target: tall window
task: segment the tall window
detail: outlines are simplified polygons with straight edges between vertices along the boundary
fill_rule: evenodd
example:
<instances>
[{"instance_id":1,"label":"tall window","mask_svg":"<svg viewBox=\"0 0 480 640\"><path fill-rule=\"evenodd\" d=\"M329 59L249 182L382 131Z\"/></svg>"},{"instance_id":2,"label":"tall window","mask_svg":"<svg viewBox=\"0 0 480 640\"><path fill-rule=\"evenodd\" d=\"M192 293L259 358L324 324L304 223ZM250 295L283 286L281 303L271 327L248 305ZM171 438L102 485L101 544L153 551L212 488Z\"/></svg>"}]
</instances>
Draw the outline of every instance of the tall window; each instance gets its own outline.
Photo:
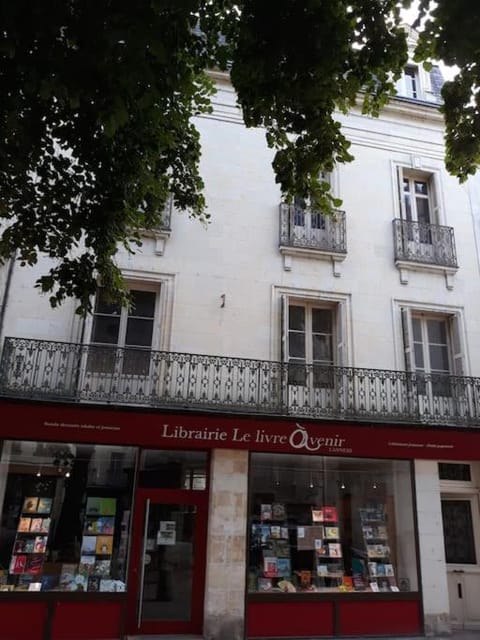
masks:
<instances>
[{"instance_id":1,"label":"tall window","mask_svg":"<svg viewBox=\"0 0 480 640\"><path fill-rule=\"evenodd\" d=\"M419 392L425 393L428 387L433 395L449 396L452 392L449 376L453 375L464 376L464 355L458 314L447 315L416 312L409 309L402 309L402 318L406 364L407 370L417 372L417 384ZM426 386L421 381L428 377L430 384Z\"/></svg>"},{"instance_id":2,"label":"tall window","mask_svg":"<svg viewBox=\"0 0 480 640\"><path fill-rule=\"evenodd\" d=\"M420 179L413 176L403 176L403 197L405 216L406 220L410 222L414 221L423 224L431 224L430 190L429 183L424 179Z\"/></svg>"},{"instance_id":3,"label":"tall window","mask_svg":"<svg viewBox=\"0 0 480 640\"><path fill-rule=\"evenodd\" d=\"M409 97L414 99L418 98L419 81L418 78L418 68L411 66L407 66L404 71L405 89L405 94Z\"/></svg>"},{"instance_id":4,"label":"tall window","mask_svg":"<svg viewBox=\"0 0 480 640\"><path fill-rule=\"evenodd\" d=\"M98 290L93 319L91 339L92 348L89 360L89 369L95 371L111 371L115 370L123 374L144 375L148 374L149 366L150 352L152 345L156 299L156 293L152 291L140 290L131 290L132 305L128 308L119 306L108 301L103 289Z\"/></svg>"},{"instance_id":5,"label":"tall window","mask_svg":"<svg viewBox=\"0 0 480 640\"><path fill-rule=\"evenodd\" d=\"M308 370L312 372L312 381L315 386L331 385L331 372L325 368L334 364L333 346L334 334L334 309L318 307L312 305L292 302L288 307L288 326L287 337L289 372L289 380L291 384L307 384Z\"/></svg>"}]
</instances>

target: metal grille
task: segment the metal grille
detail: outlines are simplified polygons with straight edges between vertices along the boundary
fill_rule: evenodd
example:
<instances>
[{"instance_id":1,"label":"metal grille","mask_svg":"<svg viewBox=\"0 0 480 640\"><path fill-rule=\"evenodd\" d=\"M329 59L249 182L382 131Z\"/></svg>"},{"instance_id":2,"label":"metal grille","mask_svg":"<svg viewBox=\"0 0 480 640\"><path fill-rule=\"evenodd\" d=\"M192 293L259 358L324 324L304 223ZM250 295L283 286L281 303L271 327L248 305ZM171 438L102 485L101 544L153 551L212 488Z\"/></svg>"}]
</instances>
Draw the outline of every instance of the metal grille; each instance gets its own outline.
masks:
<instances>
[{"instance_id":1,"label":"metal grille","mask_svg":"<svg viewBox=\"0 0 480 640\"><path fill-rule=\"evenodd\" d=\"M444 425L477 426L480 422L480 378L411 373L402 371L311 365L292 365L297 370L301 366L306 370L301 377L289 375L289 365L277 362L230 357L138 350L142 358L148 357L148 368L141 374L125 373L123 366L126 349L14 338L6 338L0 366L0 392L3 396L51 400L56 399L157 407L174 407L287 416L293 415L314 418L352 419L398 423L409 422ZM318 380L328 380L329 384L318 384Z\"/></svg>"},{"instance_id":2,"label":"metal grille","mask_svg":"<svg viewBox=\"0 0 480 640\"><path fill-rule=\"evenodd\" d=\"M290 205L283 203L280 206L280 245L284 246L310 249L335 253L346 253L346 233L345 212L336 210L334 215L326 215L309 208L301 208L295 205Z\"/></svg>"},{"instance_id":3,"label":"metal grille","mask_svg":"<svg viewBox=\"0 0 480 640\"><path fill-rule=\"evenodd\" d=\"M409 222L396 218L393 223L395 254L395 259L456 268L457 262L453 227L449 227L431 224L421 224L417 222Z\"/></svg>"}]
</instances>

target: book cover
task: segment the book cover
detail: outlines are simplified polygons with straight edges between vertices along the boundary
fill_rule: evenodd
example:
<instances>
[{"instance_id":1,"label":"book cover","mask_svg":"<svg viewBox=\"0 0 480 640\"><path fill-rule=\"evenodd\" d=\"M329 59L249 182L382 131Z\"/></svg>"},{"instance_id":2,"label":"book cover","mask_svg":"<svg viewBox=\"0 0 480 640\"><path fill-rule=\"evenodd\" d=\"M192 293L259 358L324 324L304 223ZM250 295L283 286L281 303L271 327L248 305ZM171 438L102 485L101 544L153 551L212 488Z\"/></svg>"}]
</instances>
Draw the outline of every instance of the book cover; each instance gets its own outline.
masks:
<instances>
[{"instance_id":1,"label":"book cover","mask_svg":"<svg viewBox=\"0 0 480 640\"><path fill-rule=\"evenodd\" d=\"M270 537L270 526L266 525L261 525L261 540L263 544L267 543Z\"/></svg>"},{"instance_id":2,"label":"book cover","mask_svg":"<svg viewBox=\"0 0 480 640\"><path fill-rule=\"evenodd\" d=\"M32 537L29 538L25 540L24 553L32 553L35 551L34 546L34 538L30 538Z\"/></svg>"},{"instance_id":3,"label":"book cover","mask_svg":"<svg viewBox=\"0 0 480 640\"><path fill-rule=\"evenodd\" d=\"M42 518L32 518L31 520L30 531L33 532L41 532L42 530Z\"/></svg>"},{"instance_id":4,"label":"book cover","mask_svg":"<svg viewBox=\"0 0 480 640\"><path fill-rule=\"evenodd\" d=\"M324 506L322 510L323 514L323 521L326 522L336 522L338 518L337 513L337 511L336 507L332 506Z\"/></svg>"},{"instance_id":5,"label":"book cover","mask_svg":"<svg viewBox=\"0 0 480 640\"><path fill-rule=\"evenodd\" d=\"M84 526L83 533L87 535L93 535L98 533L97 528L97 519L93 518L87 518L85 521Z\"/></svg>"},{"instance_id":6,"label":"book cover","mask_svg":"<svg viewBox=\"0 0 480 640\"><path fill-rule=\"evenodd\" d=\"M37 507L39 499L38 497L26 497L23 504L22 511L24 513L36 513L37 511Z\"/></svg>"},{"instance_id":7,"label":"book cover","mask_svg":"<svg viewBox=\"0 0 480 640\"><path fill-rule=\"evenodd\" d=\"M40 582L31 582L28 586L28 591L41 591L42 587L42 583Z\"/></svg>"},{"instance_id":8,"label":"book cover","mask_svg":"<svg viewBox=\"0 0 480 640\"><path fill-rule=\"evenodd\" d=\"M394 569L392 564L387 563L387 564L383 565L385 566L385 575L388 576L394 576Z\"/></svg>"},{"instance_id":9,"label":"book cover","mask_svg":"<svg viewBox=\"0 0 480 640\"><path fill-rule=\"evenodd\" d=\"M374 532L374 530L372 526L364 525L362 528L364 538L369 540L374 538L375 537Z\"/></svg>"},{"instance_id":10,"label":"book cover","mask_svg":"<svg viewBox=\"0 0 480 640\"><path fill-rule=\"evenodd\" d=\"M281 528L280 526L272 525L270 529L271 537L271 538L275 539L279 539L280 538Z\"/></svg>"},{"instance_id":11,"label":"book cover","mask_svg":"<svg viewBox=\"0 0 480 640\"><path fill-rule=\"evenodd\" d=\"M366 588L366 583L364 575L361 573L354 573L353 576L353 586L355 591L364 591Z\"/></svg>"},{"instance_id":12,"label":"book cover","mask_svg":"<svg viewBox=\"0 0 480 640\"><path fill-rule=\"evenodd\" d=\"M272 582L270 578L267 578L259 577L257 582L258 584L258 591L270 591L272 588Z\"/></svg>"},{"instance_id":13,"label":"book cover","mask_svg":"<svg viewBox=\"0 0 480 640\"><path fill-rule=\"evenodd\" d=\"M98 497L88 497L87 499L86 510L86 514L89 516L95 516L100 515L100 498Z\"/></svg>"},{"instance_id":14,"label":"book cover","mask_svg":"<svg viewBox=\"0 0 480 640\"><path fill-rule=\"evenodd\" d=\"M368 562L368 569L370 576L375 577L377 576L377 563L375 562Z\"/></svg>"},{"instance_id":15,"label":"book cover","mask_svg":"<svg viewBox=\"0 0 480 640\"><path fill-rule=\"evenodd\" d=\"M330 526L326 526L325 529L325 538L330 539L338 539L339 537L339 529L338 527Z\"/></svg>"},{"instance_id":16,"label":"book cover","mask_svg":"<svg viewBox=\"0 0 480 640\"><path fill-rule=\"evenodd\" d=\"M51 512L52 504L52 498L44 498L40 497L38 502L37 511L38 513L43 514L48 514Z\"/></svg>"},{"instance_id":17,"label":"book cover","mask_svg":"<svg viewBox=\"0 0 480 640\"><path fill-rule=\"evenodd\" d=\"M57 590L59 586L60 576L59 574L43 574L41 578L41 586L42 584L41 590L44 591Z\"/></svg>"},{"instance_id":18,"label":"book cover","mask_svg":"<svg viewBox=\"0 0 480 640\"><path fill-rule=\"evenodd\" d=\"M354 587L353 577L344 575L343 577L342 575L342 587L343 587L345 591L352 591Z\"/></svg>"},{"instance_id":19,"label":"book cover","mask_svg":"<svg viewBox=\"0 0 480 640\"><path fill-rule=\"evenodd\" d=\"M97 537L95 536L83 536L81 548L81 554L95 554L96 549Z\"/></svg>"},{"instance_id":20,"label":"book cover","mask_svg":"<svg viewBox=\"0 0 480 640\"><path fill-rule=\"evenodd\" d=\"M65 591L76 591L75 582L75 576L77 572L77 565L70 563L65 563L61 565L61 570L59 580L59 586L60 590Z\"/></svg>"},{"instance_id":21,"label":"book cover","mask_svg":"<svg viewBox=\"0 0 480 640\"><path fill-rule=\"evenodd\" d=\"M384 577L378 577L377 580L378 587L380 592L386 592L390 591L390 584L388 578Z\"/></svg>"},{"instance_id":22,"label":"book cover","mask_svg":"<svg viewBox=\"0 0 480 640\"><path fill-rule=\"evenodd\" d=\"M42 518L40 527L40 531L43 533L48 533L50 528L51 522L51 518Z\"/></svg>"},{"instance_id":23,"label":"book cover","mask_svg":"<svg viewBox=\"0 0 480 640\"><path fill-rule=\"evenodd\" d=\"M114 531L114 526L115 518L111 516L101 516L96 522L96 532L106 535L113 535Z\"/></svg>"},{"instance_id":24,"label":"book cover","mask_svg":"<svg viewBox=\"0 0 480 640\"><path fill-rule=\"evenodd\" d=\"M90 576L88 577L87 586L87 591L92 592L96 592L100 591L100 582L101 578L97 576Z\"/></svg>"},{"instance_id":25,"label":"book cover","mask_svg":"<svg viewBox=\"0 0 480 640\"><path fill-rule=\"evenodd\" d=\"M282 503L277 502L272 504L272 516L274 520L283 520L286 518L286 514L285 505Z\"/></svg>"},{"instance_id":26,"label":"book cover","mask_svg":"<svg viewBox=\"0 0 480 640\"><path fill-rule=\"evenodd\" d=\"M100 591L103 592L115 592L116 590L116 580L104 578L100 580Z\"/></svg>"},{"instance_id":27,"label":"book cover","mask_svg":"<svg viewBox=\"0 0 480 640\"><path fill-rule=\"evenodd\" d=\"M88 576L79 573L74 575L74 579L70 586L70 591L87 591L88 585Z\"/></svg>"},{"instance_id":28,"label":"book cover","mask_svg":"<svg viewBox=\"0 0 480 640\"><path fill-rule=\"evenodd\" d=\"M80 558L79 569L79 573L85 575L89 575L93 573L94 569L95 559L95 555L82 555Z\"/></svg>"},{"instance_id":29,"label":"book cover","mask_svg":"<svg viewBox=\"0 0 480 640\"><path fill-rule=\"evenodd\" d=\"M34 553L27 556L25 571L27 573L35 575L41 574L45 557L43 553L39 554Z\"/></svg>"},{"instance_id":30,"label":"book cover","mask_svg":"<svg viewBox=\"0 0 480 640\"><path fill-rule=\"evenodd\" d=\"M29 532L30 530L32 518L28 517L21 517L19 520L17 531L20 532Z\"/></svg>"},{"instance_id":31,"label":"book cover","mask_svg":"<svg viewBox=\"0 0 480 640\"><path fill-rule=\"evenodd\" d=\"M317 522L323 522L323 512L321 507L313 507L312 510L312 522L316 523Z\"/></svg>"},{"instance_id":32,"label":"book cover","mask_svg":"<svg viewBox=\"0 0 480 640\"><path fill-rule=\"evenodd\" d=\"M34 540L34 553L44 553L46 552L46 548L48 537L46 536L36 536Z\"/></svg>"},{"instance_id":33,"label":"book cover","mask_svg":"<svg viewBox=\"0 0 480 640\"><path fill-rule=\"evenodd\" d=\"M263 561L264 571L264 577L277 577L277 557L264 557Z\"/></svg>"},{"instance_id":34,"label":"book cover","mask_svg":"<svg viewBox=\"0 0 480 640\"><path fill-rule=\"evenodd\" d=\"M317 567L317 576L322 577L327 577L328 575L328 566L325 564L318 564Z\"/></svg>"},{"instance_id":35,"label":"book cover","mask_svg":"<svg viewBox=\"0 0 480 640\"><path fill-rule=\"evenodd\" d=\"M387 539L387 529L385 525L379 525L377 528L377 537L381 539Z\"/></svg>"},{"instance_id":36,"label":"book cover","mask_svg":"<svg viewBox=\"0 0 480 640\"><path fill-rule=\"evenodd\" d=\"M96 560L94 566L93 573L97 576L103 576L107 577L110 575L111 561L109 560Z\"/></svg>"},{"instance_id":37,"label":"book cover","mask_svg":"<svg viewBox=\"0 0 480 640\"><path fill-rule=\"evenodd\" d=\"M290 546L288 540L279 539L275 540L272 546L274 552L277 557L290 557Z\"/></svg>"},{"instance_id":38,"label":"book cover","mask_svg":"<svg viewBox=\"0 0 480 640\"><path fill-rule=\"evenodd\" d=\"M289 532L288 527L281 527L281 533L280 535L282 539L288 540L289 538Z\"/></svg>"},{"instance_id":39,"label":"book cover","mask_svg":"<svg viewBox=\"0 0 480 640\"><path fill-rule=\"evenodd\" d=\"M272 505L270 504L261 504L260 509L260 519L263 521L268 521L272 520Z\"/></svg>"},{"instance_id":40,"label":"book cover","mask_svg":"<svg viewBox=\"0 0 480 640\"><path fill-rule=\"evenodd\" d=\"M289 577L291 574L291 563L290 558L277 558L277 575L281 577Z\"/></svg>"},{"instance_id":41,"label":"book cover","mask_svg":"<svg viewBox=\"0 0 480 640\"><path fill-rule=\"evenodd\" d=\"M372 592L377 592L379 591L379 587L377 583L378 582L373 581L371 582L370 583L370 588Z\"/></svg>"},{"instance_id":42,"label":"book cover","mask_svg":"<svg viewBox=\"0 0 480 640\"><path fill-rule=\"evenodd\" d=\"M301 570L297 572L297 573L300 579L300 584L302 588L309 588L311 585L312 576L312 572L309 570Z\"/></svg>"},{"instance_id":43,"label":"book cover","mask_svg":"<svg viewBox=\"0 0 480 640\"><path fill-rule=\"evenodd\" d=\"M100 498L100 508L99 515L106 516L114 516L116 511L116 498Z\"/></svg>"},{"instance_id":44,"label":"book cover","mask_svg":"<svg viewBox=\"0 0 480 640\"><path fill-rule=\"evenodd\" d=\"M96 542L95 553L98 555L111 555L113 550L113 536L106 536L100 535L96 537Z\"/></svg>"},{"instance_id":45,"label":"book cover","mask_svg":"<svg viewBox=\"0 0 480 640\"><path fill-rule=\"evenodd\" d=\"M341 544L339 543L328 543L328 555L333 558L340 558L342 557L342 553Z\"/></svg>"},{"instance_id":46,"label":"book cover","mask_svg":"<svg viewBox=\"0 0 480 640\"><path fill-rule=\"evenodd\" d=\"M379 576L385 576L386 574L385 564L381 563L377 563L376 570L376 575Z\"/></svg>"},{"instance_id":47,"label":"book cover","mask_svg":"<svg viewBox=\"0 0 480 640\"><path fill-rule=\"evenodd\" d=\"M19 538L15 540L13 549L13 553L16 554L20 554L26 552L25 549L26 544L27 540Z\"/></svg>"},{"instance_id":48,"label":"book cover","mask_svg":"<svg viewBox=\"0 0 480 640\"><path fill-rule=\"evenodd\" d=\"M10 574L20 574L25 573L26 564L27 560L27 555L21 554L19 555L13 555L11 559L10 566Z\"/></svg>"}]
</instances>

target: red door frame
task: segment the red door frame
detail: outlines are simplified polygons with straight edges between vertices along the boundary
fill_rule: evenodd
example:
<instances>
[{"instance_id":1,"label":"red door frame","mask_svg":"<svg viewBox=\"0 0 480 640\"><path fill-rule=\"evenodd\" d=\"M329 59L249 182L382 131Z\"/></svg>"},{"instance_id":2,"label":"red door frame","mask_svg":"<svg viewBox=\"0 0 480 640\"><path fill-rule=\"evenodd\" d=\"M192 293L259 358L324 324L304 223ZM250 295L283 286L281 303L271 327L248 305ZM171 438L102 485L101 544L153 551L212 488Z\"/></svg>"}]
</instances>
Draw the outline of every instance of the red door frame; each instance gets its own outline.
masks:
<instances>
[{"instance_id":1,"label":"red door frame","mask_svg":"<svg viewBox=\"0 0 480 640\"><path fill-rule=\"evenodd\" d=\"M155 489L139 488L135 494L135 504L129 567L127 614L127 621L128 633L137 634L151 634L184 633L201 634L203 625L203 613L206 555L208 491L204 490L199 491L176 489ZM148 621L138 626L137 615L138 598L141 576L140 563L142 559L144 526L145 522L145 511L147 499L156 504L185 504L197 506L196 514L193 545L193 563L191 617L189 621L162 620L156 621Z\"/></svg>"}]
</instances>

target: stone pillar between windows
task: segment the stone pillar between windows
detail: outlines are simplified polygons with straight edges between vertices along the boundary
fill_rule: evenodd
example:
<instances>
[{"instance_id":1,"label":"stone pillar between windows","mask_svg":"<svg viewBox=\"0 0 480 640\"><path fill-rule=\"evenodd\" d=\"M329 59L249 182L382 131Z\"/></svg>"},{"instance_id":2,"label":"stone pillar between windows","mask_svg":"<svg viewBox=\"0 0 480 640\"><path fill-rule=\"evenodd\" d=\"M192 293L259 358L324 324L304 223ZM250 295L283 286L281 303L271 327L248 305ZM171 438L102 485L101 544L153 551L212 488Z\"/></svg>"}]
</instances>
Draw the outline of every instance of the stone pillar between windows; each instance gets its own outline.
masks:
<instances>
[{"instance_id":1,"label":"stone pillar between windows","mask_svg":"<svg viewBox=\"0 0 480 640\"><path fill-rule=\"evenodd\" d=\"M438 473L438 465L437 461L415 460L415 473L420 560L422 583L424 618L424 629L426 635L447 635L451 632L446 560L445 556L441 507L440 483Z\"/></svg>"},{"instance_id":2,"label":"stone pillar between windows","mask_svg":"<svg viewBox=\"0 0 480 640\"><path fill-rule=\"evenodd\" d=\"M248 451L213 450L211 460L210 505L207 548L207 558L204 618L204 639L209 640L240 640L244 639L247 516L248 468Z\"/></svg>"}]
</instances>

